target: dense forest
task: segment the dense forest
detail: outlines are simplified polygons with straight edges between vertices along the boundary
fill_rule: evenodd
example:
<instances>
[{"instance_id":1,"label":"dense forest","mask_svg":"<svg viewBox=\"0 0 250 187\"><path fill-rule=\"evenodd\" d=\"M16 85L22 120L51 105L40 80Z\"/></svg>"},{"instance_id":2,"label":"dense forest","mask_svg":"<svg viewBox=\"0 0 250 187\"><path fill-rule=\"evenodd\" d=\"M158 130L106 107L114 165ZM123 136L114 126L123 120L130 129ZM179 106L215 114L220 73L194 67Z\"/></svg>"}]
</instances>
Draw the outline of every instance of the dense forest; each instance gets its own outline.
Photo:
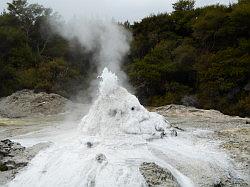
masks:
<instances>
[{"instance_id":1,"label":"dense forest","mask_svg":"<svg viewBox=\"0 0 250 187\"><path fill-rule=\"evenodd\" d=\"M208 109L217 109L226 114L245 116L250 116L250 13L250 0L241 0L237 3L226 6L218 4L195 9L195 0L180 0L173 4L174 12L148 16L139 22L132 23L126 22L121 24L133 33L133 40L131 44L131 50L126 59L123 68L127 73L139 99L144 105L153 106L158 106L172 103L188 105ZM60 36L50 31L50 27L45 23L50 16L58 16L52 10L36 4L28 4L26 0L14 0L8 4L7 10L1 13L0 18L0 96L6 96L17 90L24 89L33 89L37 91L55 92L67 97L74 95L79 88L87 87L91 66L92 52L86 53L76 41L73 46Z\"/></svg>"}]
</instances>

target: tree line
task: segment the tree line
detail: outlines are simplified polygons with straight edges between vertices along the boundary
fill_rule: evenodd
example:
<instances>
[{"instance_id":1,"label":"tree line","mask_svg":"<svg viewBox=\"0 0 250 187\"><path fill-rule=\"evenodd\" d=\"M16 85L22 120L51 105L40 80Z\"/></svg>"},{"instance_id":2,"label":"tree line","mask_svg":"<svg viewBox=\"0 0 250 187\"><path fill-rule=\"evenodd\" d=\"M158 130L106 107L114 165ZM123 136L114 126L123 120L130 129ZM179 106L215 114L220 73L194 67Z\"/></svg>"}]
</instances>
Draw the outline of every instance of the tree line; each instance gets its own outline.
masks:
<instances>
[{"instance_id":1,"label":"tree line","mask_svg":"<svg viewBox=\"0 0 250 187\"><path fill-rule=\"evenodd\" d=\"M228 5L213 5L195 9L195 0L180 0L173 4L173 12L149 16L136 23L125 22L122 25L131 31L133 35L130 54L126 57L123 68L127 73L139 99L144 105L153 106L158 106L172 103L190 105L207 109L216 109L231 115L250 116L250 33L250 2L246 0L241 0L237 3ZM55 92L67 97L74 95L77 90L88 86L91 69L95 68L91 62L92 52L85 52L77 41L73 44L51 31L47 21L50 17L58 16L52 10L36 4L28 4L26 0L14 0L8 4L7 11L3 12L0 16L0 96L6 96L17 90L26 88L38 91Z\"/></svg>"}]
</instances>

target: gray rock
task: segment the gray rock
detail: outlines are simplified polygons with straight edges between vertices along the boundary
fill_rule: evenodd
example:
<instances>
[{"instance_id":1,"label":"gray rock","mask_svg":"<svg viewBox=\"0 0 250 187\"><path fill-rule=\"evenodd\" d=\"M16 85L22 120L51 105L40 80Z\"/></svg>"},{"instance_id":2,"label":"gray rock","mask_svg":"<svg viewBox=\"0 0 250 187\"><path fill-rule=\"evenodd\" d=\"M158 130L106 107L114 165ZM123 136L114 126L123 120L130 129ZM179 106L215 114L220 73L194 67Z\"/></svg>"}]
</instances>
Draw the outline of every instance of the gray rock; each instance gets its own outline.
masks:
<instances>
[{"instance_id":1,"label":"gray rock","mask_svg":"<svg viewBox=\"0 0 250 187\"><path fill-rule=\"evenodd\" d=\"M176 137L177 135L177 131L173 129L171 131L171 136Z\"/></svg>"},{"instance_id":2,"label":"gray rock","mask_svg":"<svg viewBox=\"0 0 250 187\"><path fill-rule=\"evenodd\" d=\"M98 163L102 163L107 160L106 156L103 154L99 154L96 156L96 160Z\"/></svg>"},{"instance_id":3,"label":"gray rock","mask_svg":"<svg viewBox=\"0 0 250 187\"><path fill-rule=\"evenodd\" d=\"M88 148L91 148L93 145L93 143L89 142L86 143L86 144Z\"/></svg>"},{"instance_id":4,"label":"gray rock","mask_svg":"<svg viewBox=\"0 0 250 187\"><path fill-rule=\"evenodd\" d=\"M28 148L23 147L22 145L16 142L14 142L8 139L7 139L5 140L0 141L0 186L4 184L13 179L18 172L23 168L28 165L29 161L42 149L49 147L49 143L40 143Z\"/></svg>"},{"instance_id":5,"label":"gray rock","mask_svg":"<svg viewBox=\"0 0 250 187\"><path fill-rule=\"evenodd\" d=\"M149 187L154 187L158 186L165 187L177 187L181 186L177 183L177 181L170 171L164 168L159 167L159 166L154 163L151 163L145 162L143 163L142 163L139 169L141 173L145 179Z\"/></svg>"}]
</instances>

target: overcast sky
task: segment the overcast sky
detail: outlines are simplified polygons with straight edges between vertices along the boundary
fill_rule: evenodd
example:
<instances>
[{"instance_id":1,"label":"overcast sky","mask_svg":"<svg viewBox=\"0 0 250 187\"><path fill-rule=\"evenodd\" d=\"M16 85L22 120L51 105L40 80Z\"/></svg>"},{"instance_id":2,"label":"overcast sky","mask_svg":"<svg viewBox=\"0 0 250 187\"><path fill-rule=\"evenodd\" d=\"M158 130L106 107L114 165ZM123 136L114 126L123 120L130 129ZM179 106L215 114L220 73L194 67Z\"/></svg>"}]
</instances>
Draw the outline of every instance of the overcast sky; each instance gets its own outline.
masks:
<instances>
[{"instance_id":1,"label":"overcast sky","mask_svg":"<svg viewBox=\"0 0 250 187\"><path fill-rule=\"evenodd\" d=\"M124 21L128 20L131 22L138 21L144 17L151 14L155 14L163 12L172 12L172 3L176 2L176 0L28 0L29 3L36 3L44 5L45 7L49 7L56 11L63 16L66 20L71 18L74 16L80 17L85 16L91 17L104 18L108 19L112 18L118 21ZM237 0L196 0L196 6L203 6L213 4L227 4L237 2ZM0 0L0 11L6 8L6 3L12 0Z\"/></svg>"}]
</instances>

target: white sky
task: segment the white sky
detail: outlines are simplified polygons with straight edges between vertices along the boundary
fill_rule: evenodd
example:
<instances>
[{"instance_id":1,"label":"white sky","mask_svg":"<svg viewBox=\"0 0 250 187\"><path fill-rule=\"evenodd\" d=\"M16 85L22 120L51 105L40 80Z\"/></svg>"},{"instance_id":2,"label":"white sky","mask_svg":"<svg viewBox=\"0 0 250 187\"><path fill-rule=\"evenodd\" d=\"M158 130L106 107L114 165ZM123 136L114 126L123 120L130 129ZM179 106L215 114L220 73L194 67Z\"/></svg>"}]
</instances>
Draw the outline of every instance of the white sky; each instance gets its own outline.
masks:
<instances>
[{"instance_id":1,"label":"white sky","mask_svg":"<svg viewBox=\"0 0 250 187\"><path fill-rule=\"evenodd\" d=\"M163 12L172 12L172 4L178 0L28 0L29 3L36 3L44 5L45 7L49 7L56 11L66 19L66 20L71 18L74 16L80 17L84 16L110 19L112 18L118 21L124 21L129 20L130 22L137 21L151 14L155 14ZM203 6L213 4L227 4L237 2L237 0L196 0L196 6L200 7ZM12 0L0 0L0 11L6 8L6 3Z\"/></svg>"}]
</instances>

